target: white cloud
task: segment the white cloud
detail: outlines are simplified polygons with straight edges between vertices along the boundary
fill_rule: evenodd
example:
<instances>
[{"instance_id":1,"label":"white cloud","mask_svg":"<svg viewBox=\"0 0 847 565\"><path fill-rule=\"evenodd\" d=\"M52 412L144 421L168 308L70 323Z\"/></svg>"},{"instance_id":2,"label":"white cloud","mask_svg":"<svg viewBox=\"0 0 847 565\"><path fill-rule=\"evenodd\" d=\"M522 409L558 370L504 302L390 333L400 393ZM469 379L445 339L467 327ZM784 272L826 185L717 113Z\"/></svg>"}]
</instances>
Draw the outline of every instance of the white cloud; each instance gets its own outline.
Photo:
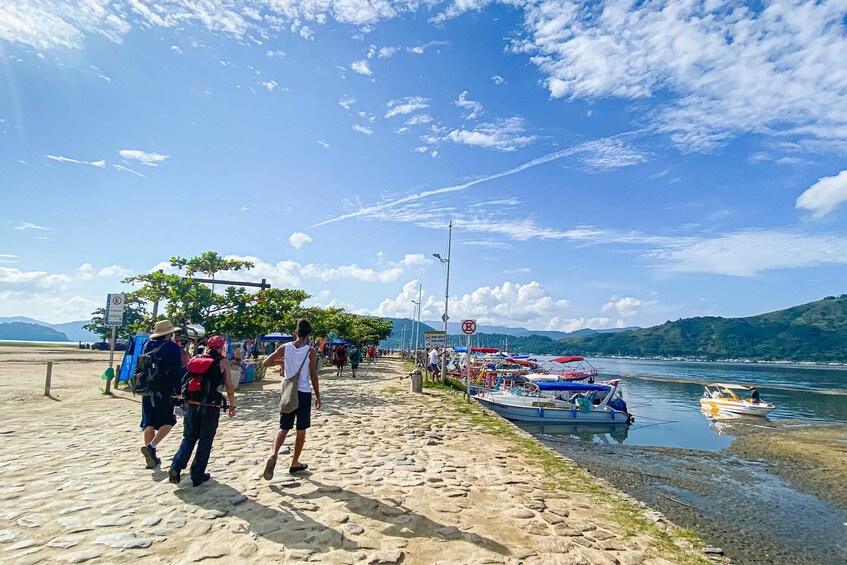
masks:
<instances>
[{"instance_id":1,"label":"white cloud","mask_svg":"<svg viewBox=\"0 0 847 565\"><path fill-rule=\"evenodd\" d=\"M497 86L504 84L506 81L502 76L494 74L491 78L491 79Z\"/></svg>"},{"instance_id":2,"label":"white cloud","mask_svg":"<svg viewBox=\"0 0 847 565\"><path fill-rule=\"evenodd\" d=\"M844 110L844 93L847 88L844 54L847 50L842 1L809 2L794 0L751 6L709 0L638 2L605 1L593 4L564 0L545 0L524 5L526 38L515 41L513 50L531 54L532 60L547 77L545 83L552 97L590 100L608 97L655 100L659 108L648 116L655 130L669 134L672 141L687 151L711 150L738 135L749 133L792 135L799 138L844 143L847 138L847 114Z\"/></svg>"},{"instance_id":3,"label":"white cloud","mask_svg":"<svg viewBox=\"0 0 847 565\"><path fill-rule=\"evenodd\" d=\"M432 150L430 153L430 157L434 158L438 158L439 154L440 153L436 150Z\"/></svg>"},{"instance_id":4,"label":"white cloud","mask_svg":"<svg viewBox=\"0 0 847 565\"><path fill-rule=\"evenodd\" d=\"M398 47L381 47L378 52L378 59L385 59L390 58L398 51Z\"/></svg>"},{"instance_id":5,"label":"white cloud","mask_svg":"<svg viewBox=\"0 0 847 565\"><path fill-rule=\"evenodd\" d=\"M324 149L328 149L332 146L329 143L323 140L318 140L317 143L323 147Z\"/></svg>"},{"instance_id":6,"label":"white cloud","mask_svg":"<svg viewBox=\"0 0 847 565\"><path fill-rule=\"evenodd\" d=\"M279 85L278 84L275 80L270 80L268 81L260 82L260 84L266 88L269 92L273 92Z\"/></svg>"},{"instance_id":7,"label":"white cloud","mask_svg":"<svg viewBox=\"0 0 847 565\"><path fill-rule=\"evenodd\" d=\"M412 127L420 125L424 125L433 121L433 119L430 115L426 114L419 114L414 116L405 122L406 125Z\"/></svg>"},{"instance_id":8,"label":"white cloud","mask_svg":"<svg viewBox=\"0 0 847 565\"><path fill-rule=\"evenodd\" d=\"M83 263L78 269L76 278L79 280L91 280L93 277L93 265L90 263Z\"/></svg>"},{"instance_id":9,"label":"white cloud","mask_svg":"<svg viewBox=\"0 0 847 565\"><path fill-rule=\"evenodd\" d=\"M350 65L350 69L359 74L367 76L372 76L373 73L371 69L370 69L366 60L359 60L354 62Z\"/></svg>"},{"instance_id":10,"label":"white cloud","mask_svg":"<svg viewBox=\"0 0 847 565\"><path fill-rule=\"evenodd\" d=\"M98 78L106 82L111 84L112 80L110 77L103 74L100 68L95 65L90 65L88 69L92 70L97 77Z\"/></svg>"},{"instance_id":11,"label":"white cloud","mask_svg":"<svg viewBox=\"0 0 847 565\"><path fill-rule=\"evenodd\" d=\"M814 218L820 218L828 214L839 205L847 200L847 169L834 176L821 178L799 196L796 200L796 208L811 211Z\"/></svg>"},{"instance_id":12,"label":"white cloud","mask_svg":"<svg viewBox=\"0 0 847 565\"><path fill-rule=\"evenodd\" d=\"M145 175L134 170L119 164L113 164L113 167L117 170L127 172L143 178L147 178L146 177Z\"/></svg>"},{"instance_id":13,"label":"white cloud","mask_svg":"<svg viewBox=\"0 0 847 565\"><path fill-rule=\"evenodd\" d=\"M616 138L604 138L587 142L580 145L580 149L576 153L577 157L583 164L588 171L598 172L633 166L647 161L647 155L641 151L627 144L623 140Z\"/></svg>"},{"instance_id":14,"label":"white cloud","mask_svg":"<svg viewBox=\"0 0 847 565\"><path fill-rule=\"evenodd\" d=\"M416 254L405 254L403 258L400 263L404 266L409 267L421 267L433 264L433 260L421 253Z\"/></svg>"},{"instance_id":15,"label":"white cloud","mask_svg":"<svg viewBox=\"0 0 847 565\"><path fill-rule=\"evenodd\" d=\"M500 119L495 122L478 124L472 130L458 129L449 132L444 139L454 143L508 152L516 151L532 143L538 138L534 135L527 135L524 128L522 119L518 117L514 117L506 119Z\"/></svg>"},{"instance_id":16,"label":"white cloud","mask_svg":"<svg viewBox=\"0 0 847 565\"><path fill-rule=\"evenodd\" d=\"M660 247L646 253L647 257L655 261L662 270L686 273L707 273L751 277L768 270L810 267L828 264L847 264L847 237L835 235L821 235L793 230L756 230L752 229L712 237L694 238L681 238L677 241L667 241Z\"/></svg>"},{"instance_id":17,"label":"white cloud","mask_svg":"<svg viewBox=\"0 0 847 565\"><path fill-rule=\"evenodd\" d=\"M555 331L572 332L581 329L599 329L620 328L625 327L624 321L620 320L615 321L607 317L600 317L586 318L586 317L567 319L566 318L554 317L549 322L546 329L549 331Z\"/></svg>"},{"instance_id":18,"label":"white cloud","mask_svg":"<svg viewBox=\"0 0 847 565\"><path fill-rule=\"evenodd\" d=\"M304 245L309 242L314 241L311 236L303 232L293 232L289 237L289 242L294 248L299 249Z\"/></svg>"},{"instance_id":19,"label":"white cloud","mask_svg":"<svg viewBox=\"0 0 847 565\"><path fill-rule=\"evenodd\" d=\"M643 301L634 297L620 297L614 296L600 308L602 312L616 311L618 315L625 318L633 316L641 312L643 308L655 305L658 301Z\"/></svg>"},{"instance_id":20,"label":"white cloud","mask_svg":"<svg viewBox=\"0 0 847 565\"><path fill-rule=\"evenodd\" d=\"M414 151L420 153L425 153L429 150L427 146L419 146L415 148Z\"/></svg>"},{"instance_id":21,"label":"white cloud","mask_svg":"<svg viewBox=\"0 0 847 565\"><path fill-rule=\"evenodd\" d=\"M399 294L394 298L388 298L384 300L371 312L373 315L387 317L400 317L411 318L416 307L411 301L417 302L419 297L419 280L413 280L404 284ZM422 316L427 312L434 312L429 315L441 315L435 313L434 307L435 298L427 293L424 288L422 292ZM443 307L443 296L442 298L442 309Z\"/></svg>"},{"instance_id":22,"label":"white cloud","mask_svg":"<svg viewBox=\"0 0 847 565\"><path fill-rule=\"evenodd\" d=\"M49 231L50 228L42 226L28 222L18 222L18 225L13 228L21 231L28 230Z\"/></svg>"},{"instance_id":23,"label":"white cloud","mask_svg":"<svg viewBox=\"0 0 847 565\"><path fill-rule=\"evenodd\" d=\"M367 127L358 124L354 124L352 127L353 130L362 133L366 135L371 135L373 134L373 130Z\"/></svg>"},{"instance_id":24,"label":"white cloud","mask_svg":"<svg viewBox=\"0 0 847 565\"><path fill-rule=\"evenodd\" d=\"M182 49L179 46L173 45L170 48L170 49L173 53L178 55L183 54L183 53Z\"/></svg>"},{"instance_id":25,"label":"white cloud","mask_svg":"<svg viewBox=\"0 0 847 565\"><path fill-rule=\"evenodd\" d=\"M118 152L121 157L126 160L133 160L138 162L143 165L154 167L158 166L158 164L167 160L171 156L154 153L150 153L139 150L131 149L123 149Z\"/></svg>"},{"instance_id":26,"label":"white cloud","mask_svg":"<svg viewBox=\"0 0 847 565\"><path fill-rule=\"evenodd\" d=\"M483 107L480 102L467 99L468 92L467 90L460 93L458 100L453 102L459 107L465 110L462 117L466 119L475 119L482 111Z\"/></svg>"},{"instance_id":27,"label":"white cloud","mask_svg":"<svg viewBox=\"0 0 847 565\"><path fill-rule=\"evenodd\" d=\"M371 268L362 267L356 264L346 265L335 267L330 267L325 265L307 264L302 267L300 271L302 277L318 279L324 281L350 279L359 280L365 282L377 282L384 283L396 281L403 273L404 269L398 266L389 267L382 270L375 270Z\"/></svg>"},{"instance_id":28,"label":"white cloud","mask_svg":"<svg viewBox=\"0 0 847 565\"><path fill-rule=\"evenodd\" d=\"M286 55L285 51L279 50L273 51L275 50L267 50L265 55L269 58L278 58L283 59Z\"/></svg>"},{"instance_id":29,"label":"white cloud","mask_svg":"<svg viewBox=\"0 0 847 565\"><path fill-rule=\"evenodd\" d=\"M339 99L338 104L345 109L348 110L350 109L352 105L356 103L356 98L344 95Z\"/></svg>"},{"instance_id":30,"label":"white cloud","mask_svg":"<svg viewBox=\"0 0 847 565\"><path fill-rule=\"evenodd\" d=\"M449 41L431 41L424 44L419 45L405 48L408 53L420 55L426 52L430 47L444 46L449 45Z\"/></svg>"},{"instance_id":31,"label":"white cloud","mask_svg":"<svg viewBox=\"0 0 847 565\"><path fill-rule=\"evenodd\" d=\"M101 268L98 272L98 276L105 277L121 277L119 278L127 277L133 274L133 270L115 264L109 266Z\"/></svg>"},{"instance_id":32,"label":"white cloud","mask_svg":"<svg viewBox=\"0 0 847 565\"><path fill-rule=\"evenodd\" d=\"M389 101L386 106L388 110L384 118L390 118L400 115L404 115L428 108L429 106L429 99L419 96L407 97L403 99L397 99Z\"/></svg>"},{"instance_id":33,"label":"white cloud","mask_svg":"<svg viewBox=\"0 0 847 565\"><path fill-rule=\"evenodd\" d=\"M105 168L105 160L102 160L90 162L67 157L63 156L51 155L47 155L46 157L51 160L59 162L76 164L80 164L92 166L98 168Z\"/></svg>"},{"instance_id":34,"label":"white cloud","mask_svg":"<svg viewBox=\"0 0 847 565\"><path fill-rule=\"evenodd\" d=\"M16 268L0 267L0 282L11 285L32 286L43 288L62 287L72 282L74 277L64 274L53 274L43 271L22 271Z\"/></svg>"},{"instance_id":35,"label":"white cloud","mask_svg":"<svg viewBox=\"0 0 847 565\"><path fill-rule=\"evenodd\" d=\"M276 288L295 288L300 286L301 282L299 274L301 265L295 261L287 260L271 263L254 256L226 255L226 259L249 261L255 265L249 272L250 279L257 280L264 278ZM245 276L243 272L232 272L230 273L221 273L220 278L232 277L236 278ZM167 272L173 272L168 263L161 263L153 267L152 271L162 268Z\"/></svg>"}]
</instances>

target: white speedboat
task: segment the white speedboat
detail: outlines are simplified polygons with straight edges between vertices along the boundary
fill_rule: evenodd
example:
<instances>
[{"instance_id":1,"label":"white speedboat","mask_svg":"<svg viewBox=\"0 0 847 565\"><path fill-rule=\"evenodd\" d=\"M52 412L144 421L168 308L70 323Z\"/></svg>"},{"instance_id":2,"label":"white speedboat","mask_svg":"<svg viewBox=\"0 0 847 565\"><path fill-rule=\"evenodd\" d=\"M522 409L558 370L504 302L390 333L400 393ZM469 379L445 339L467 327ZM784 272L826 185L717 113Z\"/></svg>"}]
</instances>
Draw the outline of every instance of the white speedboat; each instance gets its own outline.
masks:
<instances>
[{"instance_id":1,"label":"white speedboat","mask_svg":"<svg viewBox=\"0 0 847 565\"><path fill-rule=\"evenodd\" d=\"M753 400L749 398L740 398L736 392L741 391L751 392L751 387L736 384L714 383L704 387L705 391L700 401L702 411L709 413L723 412L757 416L764 416L776 409L774 405L766 402Z\"/></svg>"},{"instance_id":2,"label":"white speedboat","mask_svg":"<svg viewBox=\"0 0 847 565\"><path fill-rule=\"evenodd\" d=\"M516 421L555 424L590 424L595 423L627 425L634 420L627 411L626 404L617 393L620 380L615 380L604 383L590 384L565 381L547 382L529 382L506 391L481 391L475 398L482 404L507 419Z\"/></svg>"}]
</instances>

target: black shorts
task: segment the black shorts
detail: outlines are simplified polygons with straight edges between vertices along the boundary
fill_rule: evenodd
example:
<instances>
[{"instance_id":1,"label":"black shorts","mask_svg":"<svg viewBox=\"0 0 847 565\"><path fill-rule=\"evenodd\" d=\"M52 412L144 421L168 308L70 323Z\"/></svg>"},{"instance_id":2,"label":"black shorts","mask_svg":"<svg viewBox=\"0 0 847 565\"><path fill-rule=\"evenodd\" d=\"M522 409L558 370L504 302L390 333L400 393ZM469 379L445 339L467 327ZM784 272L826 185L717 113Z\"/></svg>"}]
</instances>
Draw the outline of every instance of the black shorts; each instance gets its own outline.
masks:
<instances>
[{"instance_id":1,"label":"black shorts","mask_svg":"<svg viewBox=\"0 0 847 565\"><path fill-rule=\"evenodd\" d=\"M164 426L173 426L177 423L173 412L174 406L170 395L162 395L154 398L149 396L142 397L142 418L140 426L143 429L150 427L156 430Z\"/></svg>"},{"instance_id":2,"label":"black shorts","mask_svg":"<svg viewBox=\"0 0 847 565\"><path fill-rule=\"evenodd\" d=\"M309 429L310 425L310 421L312 402L312 396L310 392L306 392L298 391L298 408L293 413L280 413L280 430L290 430L295 427L295 418L297 431Z\"/></svg>"},{"instance_id":3,"label":"black shorts","mask_svg":"<svg viewBox=\"0 0 847 565\"><path fill-rule=\"evenodd\" d=\"M342 369L345 364L345 360L335 360L335 366Z\"/></svg>"}]
</instances>

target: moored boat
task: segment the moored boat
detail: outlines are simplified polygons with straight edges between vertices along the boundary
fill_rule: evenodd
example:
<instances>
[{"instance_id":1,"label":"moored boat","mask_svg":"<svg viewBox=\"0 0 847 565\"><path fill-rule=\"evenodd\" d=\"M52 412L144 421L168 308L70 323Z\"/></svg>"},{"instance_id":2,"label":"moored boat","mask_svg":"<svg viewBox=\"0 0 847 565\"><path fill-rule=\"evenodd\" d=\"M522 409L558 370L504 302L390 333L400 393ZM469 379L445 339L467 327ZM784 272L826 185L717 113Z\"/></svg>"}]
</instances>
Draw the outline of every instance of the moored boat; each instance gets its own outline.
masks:
<instances>
[{"instance_id":1,"label":"moored boat","mask_svg":"<svg viewBox=\"0 0 847 565\"><path fill-rule=\"evenodd\" d=\"M480 403L507 419L524 422L549 423L572 423L589 424L594 423L626 425L633 421L622 398L617 394L620 381L616 380L605 383L590 384L564 381L546 382L529 382L505 392L482 392L475 397Z\"/></svg>"},{"instance_id":2,"label":"moored boat","mask_svg":"<svg viewBox=\"0 0 847 565\"><path fill-rule=\"evenodd\" d=\"M705 391L700 401L701 409L705 412L722 412L758 416L765 416L776 408L773 404L761 401L756 398L740 398L736 391L746 391L752 393L753 388L742 385L722 383L713 383L704 387Z\"/></svg>"}]
</instances>

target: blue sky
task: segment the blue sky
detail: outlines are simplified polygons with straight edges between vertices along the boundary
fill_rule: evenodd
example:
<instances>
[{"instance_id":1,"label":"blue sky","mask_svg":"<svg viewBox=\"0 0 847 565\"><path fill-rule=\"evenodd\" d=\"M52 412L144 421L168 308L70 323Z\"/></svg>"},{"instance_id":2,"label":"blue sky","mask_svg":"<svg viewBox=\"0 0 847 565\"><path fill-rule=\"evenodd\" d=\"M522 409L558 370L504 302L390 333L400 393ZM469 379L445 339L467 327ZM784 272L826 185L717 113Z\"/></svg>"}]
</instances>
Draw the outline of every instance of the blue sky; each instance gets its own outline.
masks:
<instances>
[{"instance_id":1,"label":"blue sky","mask_svg":"<svg viewBox=\"0 0 847 565\"><path fill-rule=\"evenodd\" d=\"M149 271L173 255L190 256L209 249L257 262L252 278L307 290L317 304L342 306L356 312L411 317L419 283L424 287L424 319L437 319L443 310L444 270L431 253L446 255L447 222L454 220L450 318L567 332L584 327L646 326L693 315L746 316L844 293L847 240L844 225L847 191L847 10L842 2L569 2L564 0L427 2L282 0L63 2L13 0L0 6L0 316L27 315L56 323L86 317L130 273Z\"/></svg>"}]
</instances>

